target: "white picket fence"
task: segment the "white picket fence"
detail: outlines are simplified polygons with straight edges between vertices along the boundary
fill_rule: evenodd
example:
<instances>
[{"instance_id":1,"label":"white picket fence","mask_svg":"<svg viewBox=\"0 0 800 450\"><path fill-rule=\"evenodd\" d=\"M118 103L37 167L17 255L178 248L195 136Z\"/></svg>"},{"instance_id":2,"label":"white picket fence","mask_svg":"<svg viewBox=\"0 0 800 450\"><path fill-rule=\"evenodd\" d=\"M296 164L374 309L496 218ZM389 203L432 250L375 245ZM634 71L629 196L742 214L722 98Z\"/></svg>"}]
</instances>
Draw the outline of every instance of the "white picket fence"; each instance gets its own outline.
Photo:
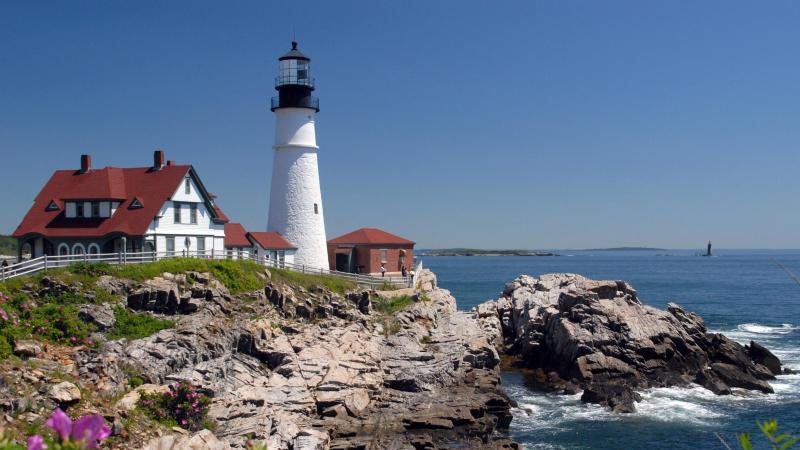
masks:
<instances>
[{"instance_id":1,"label":"white picket fence","mask_svg":"<svg viewBox=\"0 0 800 450\"><path fill-rule=\"evenodd\" d=\"M5 267L0 267L0 281L5 281L9 279L25 275L29 275L46 269L63 268L76 263L95 263L104 262L110 264L136 264L154 262L168 258L187 257L215 260L232 259L250 259L266 267L286 269L302 273L330 276L347 279L356 283L360 286L378 290L381 286L388 285L396 287L406 287L411 285L411 280L407 277L380 277L362 274L357 274L335 271L323 268L314 267L251 255L239 255L235 253L210 251L202 252L184 252L129 252L94 254L51 256L47 255L24 261Z\"/></svg>"}]
</instances>

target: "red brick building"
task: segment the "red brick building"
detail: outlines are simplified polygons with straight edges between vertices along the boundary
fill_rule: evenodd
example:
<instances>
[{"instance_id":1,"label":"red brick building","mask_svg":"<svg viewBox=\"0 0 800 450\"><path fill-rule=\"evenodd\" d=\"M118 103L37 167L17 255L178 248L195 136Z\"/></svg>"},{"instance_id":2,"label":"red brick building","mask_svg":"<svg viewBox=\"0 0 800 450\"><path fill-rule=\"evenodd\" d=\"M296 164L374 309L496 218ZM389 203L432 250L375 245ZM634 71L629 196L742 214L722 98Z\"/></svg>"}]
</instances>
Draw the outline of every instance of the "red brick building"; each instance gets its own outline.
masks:
<instances>
[{"instance_id":1,"label":"red brick building","mask_svg":"<svg viewBox=\"0 0 800 450\"><path fill-rule=\"evenodd\" d=\"M414 242L376 228L362 228L328 241L328 253L330 269L346 272L380 274L381 265L385 266L386 272L391 274L400 273L403 265L409 271L413 266L414 259L413 254Z\"/></svg>"}]
</instances>

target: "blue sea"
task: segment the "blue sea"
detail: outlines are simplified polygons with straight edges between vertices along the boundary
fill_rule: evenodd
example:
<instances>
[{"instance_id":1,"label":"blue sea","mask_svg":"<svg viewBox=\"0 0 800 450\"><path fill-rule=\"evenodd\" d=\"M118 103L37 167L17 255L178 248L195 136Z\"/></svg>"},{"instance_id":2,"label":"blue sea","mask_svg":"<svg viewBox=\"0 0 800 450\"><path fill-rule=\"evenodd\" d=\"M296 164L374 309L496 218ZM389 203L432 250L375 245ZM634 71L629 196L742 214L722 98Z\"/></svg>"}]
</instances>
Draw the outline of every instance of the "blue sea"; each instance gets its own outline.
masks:
<instances>
[{"instance_id":1,"label":"blue sea","mask_svg":"<svg viewBox=\"0 0 800 450\"><path fill-rule=\"evenodd\" d=\"M450 290L457 298L460 309L467 310L484 301L498 297L505 283L522 274L536 275L555 272L570 272L596 279L626 280L636 288L643 303L662 308L669 302L676 302L704 317L708 330L722 333L743 344L755 339L773 351L786 366L800 371L800 287L780 265L800 276L800 251L718 251L715 257L696 257L693 251L670 250L666 251L555 251L561 256L547 257L422 257L424 265L437 273L440 286ZM738 448L735 433L746 431L757 434L756 420L776 418L784 431L800 434L800 375L785 375L771 382L776 394L768 395L743 391L731 396L717 396L700 387L654 389L644 392L636 413L628 415L613 414L601 407L581 404L580 395L568 396L535 392L525 387L519 374L510 372L503 375L504 390L518 402L510 432L511 436L530 449L725 449L717 434L723 437L732 448Z\"/></svg>"}]
</instances>

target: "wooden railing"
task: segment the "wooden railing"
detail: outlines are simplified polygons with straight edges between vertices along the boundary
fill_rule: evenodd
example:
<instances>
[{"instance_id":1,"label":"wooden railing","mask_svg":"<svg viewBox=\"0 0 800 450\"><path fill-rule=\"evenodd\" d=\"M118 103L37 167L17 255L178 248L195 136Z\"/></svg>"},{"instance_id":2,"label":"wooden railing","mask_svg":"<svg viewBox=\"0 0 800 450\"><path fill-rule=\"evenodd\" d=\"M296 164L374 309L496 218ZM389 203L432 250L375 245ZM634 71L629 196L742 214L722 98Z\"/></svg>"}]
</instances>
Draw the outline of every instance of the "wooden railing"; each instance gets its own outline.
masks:
<instances>
[{"instance_id":1,"label":"wooden railing","mask_svg":"<svg viewBox=\"0 0 800 450\"><path fill-rule=\"evenodd\" d=\"M138 252L128 252L51 256L47 255L24 261L5 267L0 267L0 281L31 274L47 269L62 268L78 263L136 264L154 262L164 259L178 257L189 257L213 260L232 259L245 259L252 260L266 267L286 269L302 273L336 277L350 280L362 287L377 289L385 285L396 287L403 287L410 286L411 280L407 277L380 277L362 274L353 274L299 264L248 254L241 255L235 252L211 250L207 251Z\"/></svg>"}]
</instances>

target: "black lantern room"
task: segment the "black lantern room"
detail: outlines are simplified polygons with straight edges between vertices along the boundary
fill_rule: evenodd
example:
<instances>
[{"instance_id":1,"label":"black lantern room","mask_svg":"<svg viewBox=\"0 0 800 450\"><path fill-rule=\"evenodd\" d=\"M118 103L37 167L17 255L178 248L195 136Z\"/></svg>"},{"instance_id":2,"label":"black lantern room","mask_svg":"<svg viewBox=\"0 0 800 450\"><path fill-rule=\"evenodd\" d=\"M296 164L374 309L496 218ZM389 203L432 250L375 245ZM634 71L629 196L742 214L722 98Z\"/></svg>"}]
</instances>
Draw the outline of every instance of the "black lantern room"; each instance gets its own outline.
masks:
<instances>
[{"instance_id":1,"label":"black lantern room","mask_svg":"<svg viewBox=\"0 0 800 450\"><path fill-rule=\"evenodd\" d=\"M282 108L309 108L319 112L319 99L311 95L314 90L314 80L310 75L310 59L297 49L297 42L293 41L291 50L279 58L279 74L275 80L275 88L279 94L273 97L271 103L271 111Z\"/></svg>"}]
</instances>

